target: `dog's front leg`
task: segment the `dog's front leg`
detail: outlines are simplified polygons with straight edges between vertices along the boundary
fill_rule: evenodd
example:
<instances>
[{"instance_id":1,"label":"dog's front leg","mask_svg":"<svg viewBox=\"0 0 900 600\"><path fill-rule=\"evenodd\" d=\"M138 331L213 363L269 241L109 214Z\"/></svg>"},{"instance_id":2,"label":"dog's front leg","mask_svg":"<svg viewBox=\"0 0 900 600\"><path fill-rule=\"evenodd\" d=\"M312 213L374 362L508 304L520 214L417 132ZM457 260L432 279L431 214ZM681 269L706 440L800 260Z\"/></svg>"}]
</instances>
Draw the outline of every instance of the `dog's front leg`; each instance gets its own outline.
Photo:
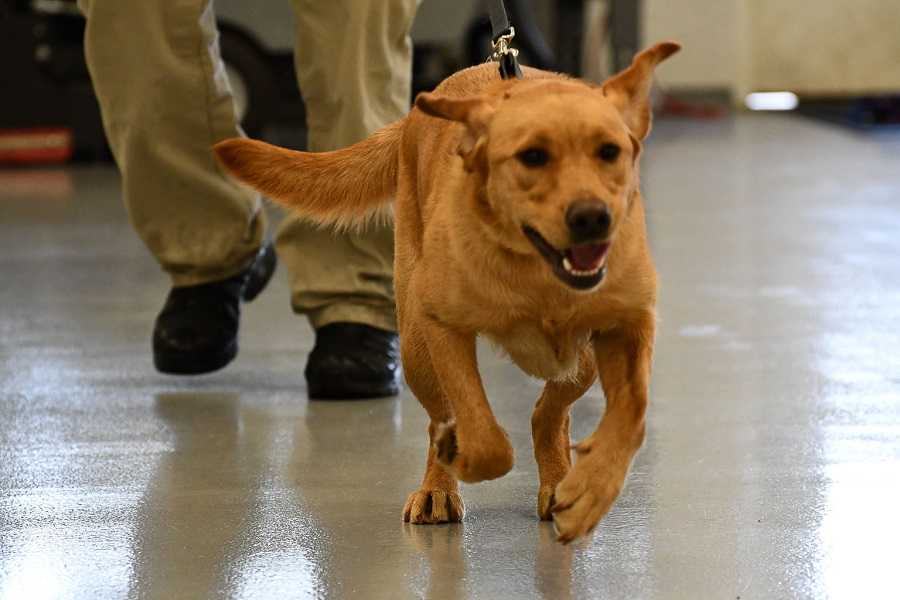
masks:
<instances>
[{"instance_id":1,"label":"dog's front leg","mask_svg":"<svg viewBox=\"0 0 900 600\"><path fill-rule=\"evenodd\" d=\"M550 520L552 516L551 510L555 502L555 489L571 468L571 441L569 435L569 411L571 404L580 398L591 386L597 377L593 349L586 346L580 353L578 371L573 378L559 381L548 381L536 405L532 415L532 431L535 457L539 472L538 516L543 520Z\"/></svg>"},{"instance_id":2,"label":"dog's front leg","mask_svg":"<svg viewBox=\"0 0 900 600\"><path fill-rule=\"evenodd\" d=\"M428 429L430 443L427 454L426 471L420 488L409 495L403 510L404 521L418 524L452 522L461 521L464 515L464 504L458 489L457 479L437 460L434 442L441 425L452 419L452 410L442 391L419 324L415 319L401 319L401 352L406 379L410 388L426 410L431 420Z\"/></svg>"},{"instance_id":3,"label":"dog's front leg","mask_svg":"<svg viewBox=\"0 0 900 600\"><path fill-rule=\"evenodd\" d=\"M622 489L632 459L643 442L655 322L652 314L647 314L643 320L596 337L594 341L594 350L598 372L606 398L606 412L595 432L574 447L577 453L576 464L556 488L554 506L552 510L560 541L569 542L590 532L609 510Z\"/></svg>"},{"instance_id":4,"label":"dog's front leg","mask_svg":"<svg viewBox=\"0 0 900 600\"><path fill-rule=\"evenodd\" d=\"M507 473L513 466L513 450L505 432L497 422L488 402L477 367L475 332L458 330L445 325L430 317L423 317L422 322L427 347L442 390L452 407L454 420L442 425L434 438L436 457L459 479L466 482L475 482L497 478Z\"/></svg>"}]
</instances>

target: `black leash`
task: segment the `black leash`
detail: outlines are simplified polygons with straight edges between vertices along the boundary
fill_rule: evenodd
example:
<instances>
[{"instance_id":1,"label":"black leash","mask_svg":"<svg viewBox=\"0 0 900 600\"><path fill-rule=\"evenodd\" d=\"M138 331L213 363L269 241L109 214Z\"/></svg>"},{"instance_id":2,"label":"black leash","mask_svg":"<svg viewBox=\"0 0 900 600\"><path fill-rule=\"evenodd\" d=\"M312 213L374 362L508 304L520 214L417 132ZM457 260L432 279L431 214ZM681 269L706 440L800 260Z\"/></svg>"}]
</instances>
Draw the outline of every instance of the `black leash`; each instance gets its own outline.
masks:
<instances>
[{"instance_id":1,"label":"black leash","mask_svg":"<svg viewBox=\"0 0 900 600\"><path fill-rule=\"evenodd\" d=\"M494 0L489 3L489 11L492 30L492 53L489 59L499 63L500 78L506 79L515 78L520 79L524 77L517 59L518 50L509 46L515 35L515 29L510 25L503 0Z\"/></svg>"}]
</instances>

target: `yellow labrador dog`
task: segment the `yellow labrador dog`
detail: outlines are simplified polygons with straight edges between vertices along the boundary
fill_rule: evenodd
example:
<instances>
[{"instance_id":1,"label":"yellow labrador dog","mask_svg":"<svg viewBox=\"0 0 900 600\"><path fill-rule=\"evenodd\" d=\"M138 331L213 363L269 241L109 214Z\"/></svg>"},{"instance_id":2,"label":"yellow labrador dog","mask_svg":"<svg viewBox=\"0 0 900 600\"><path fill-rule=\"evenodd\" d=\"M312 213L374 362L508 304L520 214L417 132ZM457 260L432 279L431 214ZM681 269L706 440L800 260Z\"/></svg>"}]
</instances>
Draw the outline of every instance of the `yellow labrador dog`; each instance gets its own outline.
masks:
<instances>
[{"instance_id":1,"label":"yellow labrador dog","mask_svg":"<svg viewBox=\"0 0 900 600\"><path fill-rule=\"evenodd\" d=\"M297 152L246 139L228 139L214 147L221 162L234 176L315 223L330 226L357 226L393 205L396 231L395 280L403 366L409 386L431 417L426 470L421 487L410 495L402 512L405 520L417 524L461 521L464 511L457 481L476 482L501 477L513 467L513 450L486 397L476 361L476 337L492 339L524 371L547 382L532 415L534 451L539 469L538 515L554 521L561 541L568 542L591 532L620 493L633 457L643 442L655 329L656 275L646 241L644 208L639 186L639 157L652 120L649 96L655 66L680 48L666 41L638 54L629 68L598 85L541 70L525 69L524 80L501 80L493 63L456 72L430 93L420 93L410 114L351 147L324 153ZM606 413L593 434L572 447L569 435L569 408L599 377L606 399Z\"/></svg>"}]
</instances>

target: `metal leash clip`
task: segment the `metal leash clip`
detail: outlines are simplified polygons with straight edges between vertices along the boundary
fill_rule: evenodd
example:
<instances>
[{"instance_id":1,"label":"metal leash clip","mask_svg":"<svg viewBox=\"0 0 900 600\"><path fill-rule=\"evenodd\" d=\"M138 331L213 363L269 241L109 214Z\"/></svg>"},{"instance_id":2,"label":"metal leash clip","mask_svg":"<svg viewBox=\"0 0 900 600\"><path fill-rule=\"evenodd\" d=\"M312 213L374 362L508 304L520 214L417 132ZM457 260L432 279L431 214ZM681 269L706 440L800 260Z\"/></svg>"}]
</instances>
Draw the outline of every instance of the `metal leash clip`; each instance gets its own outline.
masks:
<instances>
[{"instance_id":1,"label":"metal leash clip","mask_svg":"<svg viewBox=\"0 0 900 600\"><path fill-rule=\"evenodd\" d=\"M488 58L486 62L489 61L500 62L504 56L510 54L514 57L517 57L519 52L516 48L511 47L511 43L515 35L515 27L509 27L509 32L501 35L495 40L491 40L492 49L492 53Z\"/></svg>"},{"instance_id":2,"label":"metal leash clip","mask_svg":"<svg viewBox=\"0 0 900 600\"><path fill-rule=\"evenodd\" d=\"M519 52L516 48L511 47L511 42L515 35L515 28L510 26L507 33L503 33L491 41L492 49L492 53L488 58L487 62L493 61L498 63L501 78L506 79L516 78L521 79L523 75L517 59Z\"/></svg>"},{"instance_id":3,"label":"metal leash clip","mask_svg":"<svg viewBox=\"0 0 900 600\"><path fill-rule=\"evenodd\" d=\"M517 59L518 51L510 46L515 34L515 29L511 26L502 0L496 0L488 5L492 34L491 44L492 52L488 60L497 62L499 66L499 74L502 79L522 78L523 74Z\"/></svg>"}]
</instances>

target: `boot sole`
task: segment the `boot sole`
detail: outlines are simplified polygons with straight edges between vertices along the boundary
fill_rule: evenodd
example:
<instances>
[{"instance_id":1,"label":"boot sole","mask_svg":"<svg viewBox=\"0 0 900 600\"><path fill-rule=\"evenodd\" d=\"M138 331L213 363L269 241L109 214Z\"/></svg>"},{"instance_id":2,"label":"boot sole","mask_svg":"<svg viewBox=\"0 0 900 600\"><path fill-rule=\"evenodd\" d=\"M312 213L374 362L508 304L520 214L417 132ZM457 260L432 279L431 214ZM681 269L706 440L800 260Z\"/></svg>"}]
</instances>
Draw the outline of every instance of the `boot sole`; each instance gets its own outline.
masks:
<instances>
[{"instance_id":1,"label":"boot sole","mask_svg":"<svg viewBox=\"0 0 900 600\"><path fill-rule=\"evenodd\" d=\"M392 397L399 395L399 385L395 382L373 384L364 382L344 381L319 384L307 382L309 400L352 400Z\"/></svg>"},{"instance_id":2,"label":"boot sole","mask_svg":"<svg viewBox=\"0 0 900 600\"><path fill-rule=\"evenodd\" d=\"M227 366L236 356L238 352L238 345L236 340L217 353L209 353L199 356L195 353L183 354L169 351L163 352L154 352L154 366L161 373L176 375L199 375L214 372Z\"/></svg>"}]
</instances>

